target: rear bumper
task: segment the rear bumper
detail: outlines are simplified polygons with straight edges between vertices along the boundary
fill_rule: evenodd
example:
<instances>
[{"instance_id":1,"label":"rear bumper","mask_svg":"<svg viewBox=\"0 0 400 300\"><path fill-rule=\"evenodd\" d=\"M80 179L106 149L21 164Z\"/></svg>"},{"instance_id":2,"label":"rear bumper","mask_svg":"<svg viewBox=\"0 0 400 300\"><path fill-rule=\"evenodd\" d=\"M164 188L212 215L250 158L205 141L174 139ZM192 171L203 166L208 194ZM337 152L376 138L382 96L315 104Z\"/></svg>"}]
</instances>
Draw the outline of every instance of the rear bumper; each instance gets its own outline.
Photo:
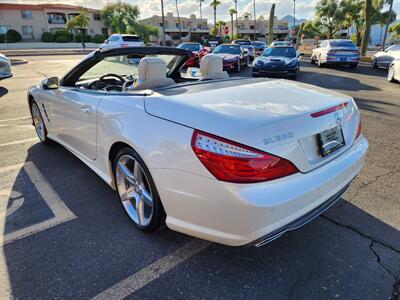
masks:
<instances>
[{"instance_id":1,"label":"rear bumper","mask_svg":"<svg viewBox=\"0 0 400 300\"><path fill-rule=\"evenodd\" d=\"M340 196L362 168L368 147L367 141L363 138L359 138L352 147L331 161L322 166L307 173L299 173L276 180L268 182L253 184L236 184L223 182L186 172L166 169L155 169L151 170L167 215L166 223L169 228L187 234L226 245L237 246L252 244L261 245L278 237L288 230L293 230L310 221L332 205Z\"/></svg>"},{"instance_id":2,"label":"rear bumper","mask_svg":"<svg viewBox=\"0 0 400 300\"><path fill-rule=\"evenodd\" d=\"M359 63L359 57L355 56L344 57L336 56L328 56L324 58L322 56L321 59L321 63L327 64L338 65L342 65L355 64Z\"/></svg>"}]
</instances>

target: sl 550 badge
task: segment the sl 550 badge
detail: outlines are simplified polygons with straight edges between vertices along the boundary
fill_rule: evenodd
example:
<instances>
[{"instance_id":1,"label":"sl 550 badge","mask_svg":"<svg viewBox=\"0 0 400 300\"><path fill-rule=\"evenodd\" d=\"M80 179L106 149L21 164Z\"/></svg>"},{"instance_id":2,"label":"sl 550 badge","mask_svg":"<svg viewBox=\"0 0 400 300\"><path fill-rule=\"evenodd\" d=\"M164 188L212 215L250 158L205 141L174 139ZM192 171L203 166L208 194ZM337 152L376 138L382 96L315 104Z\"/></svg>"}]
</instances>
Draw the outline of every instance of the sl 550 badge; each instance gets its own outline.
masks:
<instances>
[{"instance_id":1,"label":"sl 550 badge","mask_svg":"<svg viewBox=\"0 0 400 300\"><path fill-rule=\"evenodd\" d=\"M287 133L279 134L274 136L265 138L263 141L264 144L266 145L271 144L273 143L282 141L293 138L294 136L293 132L289 132Z\"/></svg>"}]
</instances>

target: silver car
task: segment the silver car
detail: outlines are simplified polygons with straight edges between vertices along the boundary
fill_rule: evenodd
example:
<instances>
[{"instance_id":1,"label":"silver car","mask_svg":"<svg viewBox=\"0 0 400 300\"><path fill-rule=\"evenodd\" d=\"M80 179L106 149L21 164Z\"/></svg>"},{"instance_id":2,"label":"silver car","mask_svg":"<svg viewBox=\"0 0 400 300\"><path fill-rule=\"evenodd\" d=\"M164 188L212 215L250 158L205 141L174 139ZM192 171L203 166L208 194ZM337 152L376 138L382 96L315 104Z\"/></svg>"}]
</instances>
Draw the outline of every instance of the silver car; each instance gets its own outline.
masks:
<instances>
[{"instance_id":1,"label":"silver car","mask_svg":"<svg viewBox=\"0 0 400 300\"><path fill-rule=\"evenodd\" d=\"M389 47L382 51L375 53L371 59L371 65L376 68L380 67L388 69L394 59L399 58L400 58L400 44L396 44L398 45L393 45Z\"/></svg>"},{"instance_id":2,"label":"silver car","mask_svg":"<svg viewBox=\"0 0 400 300\"><path fill-rule=\"evenodd\" d=\"M358 49L351 40L341 39L332 39L330 40L324 40L320 42L312 52L311 57L311 63L317 63L319 67L326 65L347 65L353 68L357 66L360 58L360 54Z\"/></svg>"},{"instance_id":3,"label":"silver car","mask_svg":"<svg viewBox=\"0 0 400 300\"><path fill-rule=\"evenodd\" d=\"M11 69L11 63L9 59L7 57L0 53L0 80L12 77L13 75Z\"/></svg>"}]
</instances>

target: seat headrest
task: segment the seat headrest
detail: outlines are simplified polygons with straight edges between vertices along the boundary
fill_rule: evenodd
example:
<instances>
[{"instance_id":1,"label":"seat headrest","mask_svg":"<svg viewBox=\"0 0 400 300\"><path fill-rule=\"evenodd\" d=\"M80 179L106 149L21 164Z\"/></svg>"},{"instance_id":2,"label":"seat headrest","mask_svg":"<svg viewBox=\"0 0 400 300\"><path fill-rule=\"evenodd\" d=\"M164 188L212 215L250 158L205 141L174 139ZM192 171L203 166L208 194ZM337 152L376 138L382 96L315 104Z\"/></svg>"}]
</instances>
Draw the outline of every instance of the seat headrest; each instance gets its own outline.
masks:
<instances>
[{"instance_id":1,"label":"seat headrest","mask_svg":"<svg viewBox=\"0 0 400 300\"><path fill-rule=\"evenodd\" d=\"M223 72L223 61L222 57L214 54L206 54L202 59L200 65L200 72L202 76L206 76L210 74L221 73Z\"/></svg>"},{"instance_id":2,"label":"seat headrest","mask_svg":"<svg viewBox=\"0 0 400 300\"><path fill-rule=\"evenodd\" d=\"M138 69L138 78L140 82L152 80L165 79L166 77L166 72L167 70L165 61L163 59L156 57L145 57L140 60L140 61Z\"/></svg>"}]
</instances>

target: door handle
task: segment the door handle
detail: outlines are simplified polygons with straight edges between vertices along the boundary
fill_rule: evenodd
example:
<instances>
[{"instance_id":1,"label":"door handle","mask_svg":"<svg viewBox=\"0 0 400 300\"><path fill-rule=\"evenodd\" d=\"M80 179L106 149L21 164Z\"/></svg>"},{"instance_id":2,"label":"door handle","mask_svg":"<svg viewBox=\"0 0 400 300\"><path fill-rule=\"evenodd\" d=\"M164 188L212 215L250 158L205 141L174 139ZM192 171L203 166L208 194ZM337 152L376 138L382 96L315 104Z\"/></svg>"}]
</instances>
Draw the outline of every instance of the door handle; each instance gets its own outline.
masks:
<instances>
[{"instance_id":1,"label":"door handle","mask_svg":"<svg viewBox=\"0 0 400 300\"><path fill-rule=\"evenodd\" d=\"M87 114L91 114L91 112L92 110L90 106L83 106L80 110L81 112Z\"/></svg>"}]
</instances>

